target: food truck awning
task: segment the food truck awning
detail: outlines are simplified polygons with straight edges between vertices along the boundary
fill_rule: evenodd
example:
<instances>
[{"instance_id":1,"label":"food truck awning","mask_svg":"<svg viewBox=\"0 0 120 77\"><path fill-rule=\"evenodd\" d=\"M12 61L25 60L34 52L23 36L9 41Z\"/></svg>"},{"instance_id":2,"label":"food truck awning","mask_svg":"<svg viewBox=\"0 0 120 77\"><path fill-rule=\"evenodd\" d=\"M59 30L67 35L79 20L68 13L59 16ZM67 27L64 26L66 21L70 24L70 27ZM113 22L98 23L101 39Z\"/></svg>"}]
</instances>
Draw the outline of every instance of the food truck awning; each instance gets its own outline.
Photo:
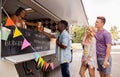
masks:
<instances>
[{"instance_id":1,"label":"food truck awning","mask_svg":"<svg viewBox=\"0 0 120 77\"><path fill-rule=\"evenodd\" d=\"M5 7L12 15L18 7L29 8L31 8L35 11L31 13L28 13L26 17L28 19L35 19L46 18L50 17L52 19L56 21L63 19L67 20L71 24L87 25L88 23L86 14L84 8L82 1L83 0L12 0L12 1L10 0L5 1L8 2L9 5L6 5Z\"/></svg>"}]
</instances>

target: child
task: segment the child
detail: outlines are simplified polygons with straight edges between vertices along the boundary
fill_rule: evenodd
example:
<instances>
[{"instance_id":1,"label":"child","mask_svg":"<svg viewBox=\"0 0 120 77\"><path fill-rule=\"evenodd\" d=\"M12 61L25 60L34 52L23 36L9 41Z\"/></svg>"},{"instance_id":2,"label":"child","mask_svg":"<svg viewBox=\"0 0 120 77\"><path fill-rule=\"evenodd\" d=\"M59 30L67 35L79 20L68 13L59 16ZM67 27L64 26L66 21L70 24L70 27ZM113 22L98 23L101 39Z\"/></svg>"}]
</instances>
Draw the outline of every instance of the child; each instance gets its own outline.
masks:
<instances>
[{"instance_id":1,"label":"child","mask_svg":"<svg viewBox=\"0 0 120 77\"><path fill-rule=\"evenodd\" d=\"M84 75L86 70L88 69L90 77L95 77L95 71L96 57L96 40L94 36L95 32L95 28L92 26L88 26L86 29L86 33L84 38L83 39L82 43L83 49L83 54L81 62L82 62L81 65L80 72L79 72L81 77L85 77L85 75Z\"/></svg>"}]
</instances>

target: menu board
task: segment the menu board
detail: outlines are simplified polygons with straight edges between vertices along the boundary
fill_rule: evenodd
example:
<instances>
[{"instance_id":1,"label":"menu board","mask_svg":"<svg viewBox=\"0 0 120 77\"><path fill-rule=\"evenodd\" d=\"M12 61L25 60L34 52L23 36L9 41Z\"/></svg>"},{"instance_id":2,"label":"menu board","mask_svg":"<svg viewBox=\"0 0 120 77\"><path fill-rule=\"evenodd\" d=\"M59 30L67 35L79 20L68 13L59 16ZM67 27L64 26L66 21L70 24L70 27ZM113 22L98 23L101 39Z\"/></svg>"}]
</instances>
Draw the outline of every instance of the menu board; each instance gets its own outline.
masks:
<instances>
[{"instance_id":1,"label":"menu board","mask_svg":"<svg viewBox=\"0 0 120 77\"><path fill-rule=\"evenodd\" d=\"M46 50L50 50L50 39L48 37L41 33L37 31L27 30L29 29L18 28L22 34L23 35L15 38L13 38L14 30L15 32L15 27L6 27L12 30L11 31L11 32L7 40L6 41L4 40L1 41L1 57L3 57L17 55L28 53L34 52L34 51L38 52L42 52ZM23 43L24 37L31 45L22 50L21 49Z\"/></svg>"}]
</instances>

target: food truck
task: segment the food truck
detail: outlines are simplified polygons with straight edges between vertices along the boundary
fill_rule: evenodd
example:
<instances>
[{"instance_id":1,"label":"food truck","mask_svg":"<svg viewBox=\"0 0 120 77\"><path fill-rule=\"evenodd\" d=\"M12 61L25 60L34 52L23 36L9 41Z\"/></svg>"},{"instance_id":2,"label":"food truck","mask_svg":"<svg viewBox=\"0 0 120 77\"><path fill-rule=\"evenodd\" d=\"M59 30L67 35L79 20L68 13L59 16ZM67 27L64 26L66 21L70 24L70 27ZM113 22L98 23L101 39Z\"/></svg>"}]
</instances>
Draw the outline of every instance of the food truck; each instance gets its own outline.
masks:
<instances>
[{"instance_id":1,"label":"food truck","mask_svg":"<svg viewBox=\"0 0 120 77\"><path fill-rule=\"evenodd\" d=\"M0 45L0 77L61 77L60 63L56 61L54 63L53 60L55 56L55 39L51 39L46 36L40 32L37 31L36 27L27 25L27 29L20 28L16 28L15 24L14 24L11 26L5 26L7 22L8 18L15 14L16 9L20 7L21 7L25 8L26 12L25 20L29 21L30 22L42 22L45 31L54 34L56 31L56 26L57 22L63 19L68 21L69 25L79 24L80 25L87 25L88 23L87 18L83 5L82 0L2 0L0 3L0 7L1 7L0 11L2 11L0 14L0 21L1 25L0 38L1 36ZM42 58L43 63L42 65L42 62L40 67L37 67L36 56L38 59ZM48 63L48 67L47 65ZM44 66L45 64L45 68ZM42 66L42 70L41 68Z\"/></svg>"}]
</instances>

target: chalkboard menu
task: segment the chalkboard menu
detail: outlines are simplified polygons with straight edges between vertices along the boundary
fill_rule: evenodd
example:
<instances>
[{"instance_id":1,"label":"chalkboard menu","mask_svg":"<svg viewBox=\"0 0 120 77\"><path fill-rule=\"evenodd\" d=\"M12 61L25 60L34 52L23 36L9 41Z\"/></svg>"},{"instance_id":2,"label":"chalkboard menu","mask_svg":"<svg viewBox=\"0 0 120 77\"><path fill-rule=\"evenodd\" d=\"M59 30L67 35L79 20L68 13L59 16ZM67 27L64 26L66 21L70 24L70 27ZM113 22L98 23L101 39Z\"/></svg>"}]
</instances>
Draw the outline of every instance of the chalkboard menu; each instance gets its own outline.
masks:
<instances>
[{"instance_id":1,"label":"chalkboard menu","mask_svg":"<svg viewBox=\"0 0 120 77\"><path fill-rule=\"evenodd\" d=\"M13 35L15 28L16 27L6 27L12 30L11 31L11 32L7 40L6 41L2 40L1 49L1 57L11 56L14 55L18 55L22 54L29 53L36 51L37 52L41 52L46 50L50 50L50 39L46 36L39 32L25 29L19 28L18 28L24 37L23 39L23 37L21 36L14 38L13 39ZM24 38L30 43L32 45L30 46L29 46L26 48L22 50L21 49L22 45Z\"/></svg>"}]
</instances>

